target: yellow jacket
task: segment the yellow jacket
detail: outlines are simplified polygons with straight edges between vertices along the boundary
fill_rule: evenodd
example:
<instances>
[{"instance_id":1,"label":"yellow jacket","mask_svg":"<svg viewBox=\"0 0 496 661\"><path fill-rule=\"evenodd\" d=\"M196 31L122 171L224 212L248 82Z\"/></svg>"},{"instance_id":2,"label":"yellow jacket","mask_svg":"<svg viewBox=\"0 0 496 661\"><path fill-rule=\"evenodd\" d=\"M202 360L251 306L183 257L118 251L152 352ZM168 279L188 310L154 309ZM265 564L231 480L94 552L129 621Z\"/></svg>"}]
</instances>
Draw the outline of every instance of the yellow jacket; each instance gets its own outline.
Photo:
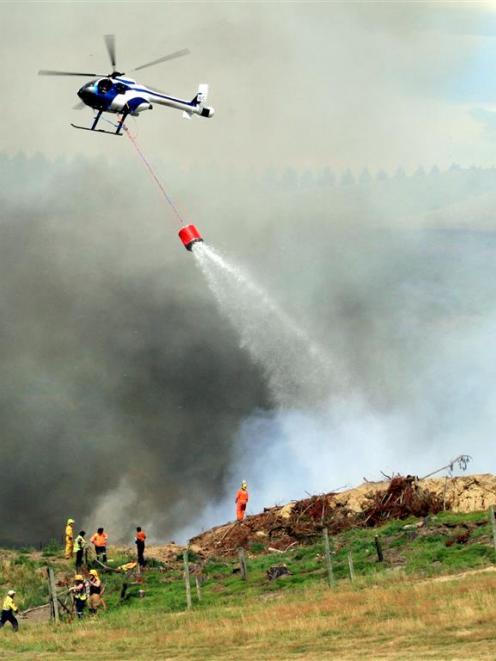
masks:
<instances>
[{"instance_id":1,"label":"yellow jacket","mask_svg":"<svg viewBox=\"0 0 496 661\"><path fill-rule=\"evenodd\" d=\"M65 532L66 541L72 541L73 537L73 529L72 525L68 524L66 527Z\"/></svg>"},{"instance_id":2,"label":"yellow jacket","mask_svg":"<svg viewBox=\"0 0 496 661\"><path fill-rule=\"evenodd\" d=\"M17 612L18 609L12 597L10 596L6 596L3 602L2 610L7 611L12 611Z\"/></svg>"}]
</instances>

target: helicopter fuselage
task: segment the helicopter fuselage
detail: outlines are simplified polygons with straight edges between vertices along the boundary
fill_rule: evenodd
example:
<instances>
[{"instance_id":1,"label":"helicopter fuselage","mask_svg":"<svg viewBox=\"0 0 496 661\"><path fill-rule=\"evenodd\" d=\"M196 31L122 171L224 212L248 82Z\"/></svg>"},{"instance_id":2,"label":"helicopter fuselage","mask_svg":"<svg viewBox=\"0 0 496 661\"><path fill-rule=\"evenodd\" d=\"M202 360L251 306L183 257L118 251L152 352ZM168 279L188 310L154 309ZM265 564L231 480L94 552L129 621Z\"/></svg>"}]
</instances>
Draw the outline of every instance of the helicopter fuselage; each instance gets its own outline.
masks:
<instances>
[{"instance_id":1,"label":"helicopter fuselage","mask_svg":"<svg viewBox=\"0 0 496 661\"><path fill-rule=\"evenodd\" d=\"M153 105L157 104L181 110L190 117L194 114L204 117L213 117L215 110L204 105L208 91L208 86L201 85L195 97L190 101L167 95L142 85L134 80L120 75L110 77L97 78L85 84L77 93L82 102L92 108L99 111L119 114L123 113L136 116L143 111L152 109Z\"/></svg>"}]
</instances>

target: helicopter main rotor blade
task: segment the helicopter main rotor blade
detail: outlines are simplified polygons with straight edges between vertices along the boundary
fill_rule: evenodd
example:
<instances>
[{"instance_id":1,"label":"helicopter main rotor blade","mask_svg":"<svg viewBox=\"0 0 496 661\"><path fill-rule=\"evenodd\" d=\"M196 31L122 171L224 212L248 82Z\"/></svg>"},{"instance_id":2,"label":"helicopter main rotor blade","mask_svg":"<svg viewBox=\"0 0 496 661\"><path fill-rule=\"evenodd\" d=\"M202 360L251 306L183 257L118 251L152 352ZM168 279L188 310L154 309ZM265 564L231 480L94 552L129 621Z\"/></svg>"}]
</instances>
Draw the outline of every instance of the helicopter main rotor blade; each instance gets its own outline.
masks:
<instances>
[{"instance_id":1,"label":"helicopter main rotor blade","mask_svg":"<svg viewBox=\"0 0 496 661\"><path fill-rule=\"evenodd\" d=\"M115 71L116 67L115 39L115 35L111 34L106 34L108 35L104 35L104 38L109 57L114 71Z\"/></svg>"},{"instance_id":2,"label":"helicopter main rotor blade","mask_svg":"<svg viewBox=\"0 0 496 661\"><path fill-rule=\"evenodd\" d=\"M143 65L141 65L131 70L132 71L137 71L160 63L180 57L190 54L190 49L183 49L178 51L174 52Z\"/></svg>"},{"instance_id":3,"label":"helicopter main rotor blade","mask_svg":"<svg viewBox=\"0 0 496 661\"><path fill-rule=\"evenodd\" d=\"M97 77L102 74L91 73L75 72L69 72L53 70L39 70L37 75L52 76L74 76L93 77Z\"/></svg>"}]
</instances>

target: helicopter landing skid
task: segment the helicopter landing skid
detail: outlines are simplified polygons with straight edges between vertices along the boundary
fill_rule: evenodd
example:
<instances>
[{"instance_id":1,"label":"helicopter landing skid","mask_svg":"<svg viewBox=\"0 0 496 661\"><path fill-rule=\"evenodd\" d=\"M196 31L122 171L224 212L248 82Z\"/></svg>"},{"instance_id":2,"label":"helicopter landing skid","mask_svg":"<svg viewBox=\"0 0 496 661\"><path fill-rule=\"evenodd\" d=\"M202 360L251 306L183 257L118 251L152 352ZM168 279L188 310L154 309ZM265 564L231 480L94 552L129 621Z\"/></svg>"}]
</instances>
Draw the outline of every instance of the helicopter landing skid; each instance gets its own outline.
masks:
<instances>
[{"instance_id":1,"label":"helicopter landing skid","mask_svg":"<svg viewBox=\"0 0 496 661\"><path fill-rule=\"evenodd\" d=\"M89 127L80 126L75 124L71 123L71 126L77 129L90 131L102 133L110 135L118 136L122 136L123 134L119 132L112 131L108 131L101 129L93 129Z\"/></svg>"}]
</instances>

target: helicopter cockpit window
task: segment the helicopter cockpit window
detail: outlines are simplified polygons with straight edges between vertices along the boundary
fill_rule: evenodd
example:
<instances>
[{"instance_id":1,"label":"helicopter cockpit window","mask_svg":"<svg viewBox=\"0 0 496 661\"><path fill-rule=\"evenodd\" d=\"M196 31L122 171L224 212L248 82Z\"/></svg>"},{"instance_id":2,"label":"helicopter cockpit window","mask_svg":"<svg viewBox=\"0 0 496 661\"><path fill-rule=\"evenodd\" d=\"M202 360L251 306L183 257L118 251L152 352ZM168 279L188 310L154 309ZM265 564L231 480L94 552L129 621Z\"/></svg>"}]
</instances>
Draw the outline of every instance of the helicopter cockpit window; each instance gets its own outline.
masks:
<instances>
[{"instance_id":1,"label":"helicopter cockpit window","mask_svg":"<svg viewBox=\"0 0 496 661\"><path fill-rule=\"evenodd\" d=\"M111 89L113 84L111 80L107 79L103 79L97 84L98 92L103 93L107 93Z\"/></svg>"},{"instance_id":2,"label":"helicopter cockpit window","mask_svg":"<svg viewBox=\"0 0 496 661\"><path fill-rule=\"evenodd\" d=\"M121 83L116 83L115 85L115 89L118 94L123 94L127 91L128 87L125 85Z\"/></svg>"}]
</instances>

